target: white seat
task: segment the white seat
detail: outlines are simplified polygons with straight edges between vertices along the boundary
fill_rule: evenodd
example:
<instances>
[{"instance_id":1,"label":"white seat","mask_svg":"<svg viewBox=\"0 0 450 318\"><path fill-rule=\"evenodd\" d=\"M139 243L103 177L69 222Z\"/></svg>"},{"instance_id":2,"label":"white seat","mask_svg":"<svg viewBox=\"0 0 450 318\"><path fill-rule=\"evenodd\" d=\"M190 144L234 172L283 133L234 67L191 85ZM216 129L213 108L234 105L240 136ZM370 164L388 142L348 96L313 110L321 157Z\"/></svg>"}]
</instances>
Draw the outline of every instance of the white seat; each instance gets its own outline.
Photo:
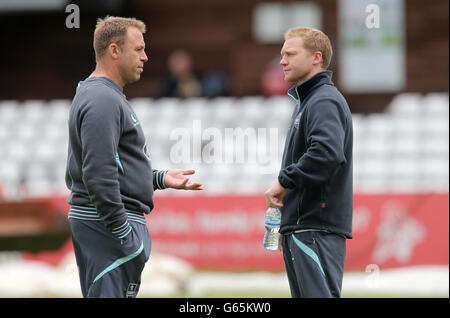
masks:
<instances>
[{"instance_id":1,"label":"white seat","mask_svg":"<svg viewBox=\"0 0 450 318\"><path fill-rule=\"evenodd\" d=\"M225 127L235 116L234 110L233 106L235 102L235 98L220 97L214 98L211 102L215 116L216 120L216 127Z\"/></svg>"},{"instance_id":2,"label":"white seat","mask_svg":"<svg viewBox=\"0 0 450 318\"><path fill-rule=\"evenodd\" d=\"M403 176L413 176L417 177L421 170L420 162L416 158L409 156L396 156L391 159L389 164L391 168L392 175L395 177Z\"/></svg>"},{"instance_id":3,"label":"white seat","mask_svg":"<svg viewBox=\"0 0 450 318\"><path fill-rule=\"evenodd\" d=\"M256 179L259 180L261 179L263 175L260 170L260 166L256 163L246 163L242 164L236 164L239 170L238 177L243 179L244 180L248 181Z\"/></svg>"},{"instance_id":4,"label":"white seat","mask_svg":"<svg viewBox=\"0 0 450 318\"><path fill-rule=\"evenodd\" d=\"M49 174L51 174L57 179L63 179L65 178L66 166L66 157L62 158L58 158L60 159L55 158L55 160L51 163L49 165L50 169Z\"/></svg>"},{"instance_id":5,"label":"white seat","mask_svg":"<svg viewBox=\"0 0 450 318\"><path fill-rule=\"evenodd\" d=\"M201 129L202 133L205 129L212 127L216 127L215 122L215 115L213 109L208 107L204 104L191 104L187 106L184 111L184 114L178 118L178 122L179 127L193 127L195 121L197 126L199 122Z\"/></svg>"},{"instance_id":6,"label":"white seat","mask_svg":"<svg viewBox=\"0 0 450 318\"><path fill-rule=\"evenodd\" d=\"M395 147L394 146L391 139L387 136L380 135L374 134L369 137L354 141L354 145L356 144L357 149L356 150L359 155L361 151L365 154L369 156L387 156L392 153ZM363 150L359 150L359 148Z\"/></svg>"},{"instance_id":7,"label":"white seat","mask_svg":"<svg viewBox=\"0 0 450 318\"><path fill-rule=\"evenodd\" d=\"M424 108L422 104L422 95L419 93L403 93L395 96L394 98L388 106L386 110L387 112L396 117L404 118L411 117L420 117L423 112Z\"/></svg>"},{"instance_id":8,"label":"white seat","mask_svg":"<svg viewBox=\"0 0 450 318\"><path fill-rule=\"evenodd\" d=\"M9 140L11 135L10 134L10 130L8 126L6 125L0 124L0 145L2 145ZM0 149L2 148L1 146Z\"/></svg>"},{"instance_id":9,"label":"white seat","mask_svg":"<svg viewBox=\"0 0 450 318\"><path fill-rule=\"evenodd\" d=\"M40 127L38 125L35 129L38 134L35 136L38 137L38 135L40 139L44 139L49 141L61 139L67 137L68 137L68 128L69 130L67 123L63 121L62 121L53 120Z\"/></svg>"},{"instance_id":10,"label":"white seat","mask_svg":"<svg viewBox=\"0 0 450 318\"><path fill-rule=\"evenodd\" d=\"M6 161L6 159L1 166L0 164L0 181L3 185L4 182L12 182L10 181L16 182L18 181L21 175L21 170L20 165L16 164L14 160L10 160Z\"/></svg>"},{"instance_id":11,"label":"white seat","mask_svg":"<svg viewBox=\"0 0 450 318\"><path fill-rule=\"evenodd\" d=\"M424 154L434 156L444 154L449 154L449 140L448 135L446 136L437 136L433 138L428 138L423 142L422 143L421 147Z\"/></svg>"},{"instance_id":12,"label":"white seat","mask_svg":"<svg viewBox=\"0 0 450 318\"><path fill-rule=\"evenodd\" d=\"M46 108L44 107L48 106L41 100L27 100L22 103L21 106L23 109L23 115L22 120L26 121L28 125L38 123L42 124L46 119Z\"/></svg>"},{"instance_id":13,"label":"white seat","mask_svg":"<svg viewBox=\"0 0 450 318\"><path fill-rule=\"evenodd\" d=\"M46 179L30 179L25 182L25 194L26 196L31 198L36 197L47 197L53 195L54 192L52 183L50 182Z\"/></svg>"},{"instance_id":14,"label":"white seat","mask_svg":"<svg viewBox=\"0 0 450 318\"><path fill-rule=\"evenodd\" d=\"M366 149L365 145L366 145L364 138L360 135L358 134L354 134L353 139L353 154L354 158L356 156L364 157L365 153L366 153Z\"/></svg>"},{"instance_id":15,"label":"white seat","mask_svg":"<svg viewBox=\"0 0 450 318\"><path fill-rule=\"evenodd\" d=\"M394 153L399 154L411 156L416 156L420 155L421 151L422 151L423 143L419 136L411 136L405 135L407 136L397 136L390 141L388 141L392 147Z\"/></svg>"},{"instance_id":16,"label":"white seat","mask_svg":"<svg viewBox=\"0 0 450 318\"><path fill-rule=\"evenodd\" d=\"M423 123L421 119L419 118L405 118L395 117L392 121L392 125L394 132L396 136L403 135L401 136L410 135L420 135L422 132Z\"/></svg>"},{"instance_id":17,"label":"white seat","mask_svg":"<svg viewBox=\"0 0 450 318\"><path fill-rule=\"evenodd\" d=\"M386 192L388 188L390 191L397 192L404 192L409 193L414 192L421 191L423 187L422 186L418 179L407 175L399 175L401 176L396 176L392 178L389 182L387 186L384 190Z\"/></svg>"},{"instance_id":18,"label":"white seat","mask_svg":"<svg viewBox=\"0 0 450 318\"><path fill-rule=\"evenodd\" d=\"M27 180L43 179L47 179L48 175L48 170L45 161L37 161L35 162L27 162L27 163L23 168L23 172Z\"/></svg>"},{"instance_id":19,"label":"white seat","mask_svg":"<svg viewBox=\"0 0 450 318\"><path fill-rule=\"evenodd\" d=\"M435 137L438 135L445 136L443 135L448 136L449 132L449 121L448 116L444 117L440 116L436 116L432 117L428 117L426 118L422 121L423 129L424 133L426 134L433 135L429 137Z\"/></svg>"},{"instance_id":20,"label":"white seat","mask_svg":"<svg viewBox=\"0 0 450 318\"><path fill-rule=\"evenodd\" d=\"M415 191L419 190L420 186L420 172L421 174L420 166L420 162L415 158L408 156L396 156L391 159L390 164L391 168L391 173L388 179L388 183L385 191Z\"/></svg>"},{"instance_id":21,"label":"white seat","mask_svg":"<svg viewBox=\"0 0 450 318\"><path fill-rule=\"evenodd\" d=\"M174 143L180 141L184 142L192 139L193 129L192 125L187 127L181 124L179 125L174 125L174 123L169 121L160 121L155 125L151 127L148 131L149 135L153 138L153 143L169 143L167 142Z\"/></svg>"},{"instance_id":22,"label":"white seat","mask_svg":"<svg viewBox=\"0 0 450 318\"><path fill-rule=\"evenodd\" d=\"M180 101L180 107L184 112L183 111L184 116L189 118L191 120L198 119L202 119L206 117L206 111L207 113L210 109L210 108L206 99L202 98L191 98L184 100Z\"/></svg>"},{"instance_id":23,"label":"white seat","mask_svg":"<svg viewBox=\"0 0 450 318\"><path fill-rule=\"evenodd\" d=\"M24 143L32 143L35 138L39 138L39 136L42 131L43 130L35 129L34 125L26 125L22 127L20 127L14 135L17 141L17 142Z\"/></svg>"},{"instance_id":24,"label":"white seat","mask_svg":"<svg viewBox=\"0 0 450 318\"><path fill-rule=\"evenodd\" d=\"M150 98L134 98L129 101L129 103L133 110L139 118L140 119L142 120L147 117L147 113L154 109L155 100L154 100Z\"/></svg>"},{"instance_id":25,"label":"white seat","mask_svg":"<svg viewBox=\"0 0 450 318\"><path fill-rule=\"evenodd\" d=\"M67 122L71 105L71 101L67 99L57 99L49 102L45 107L46 116L48 121L53 120L55 120L59 122Z\"/></svg>"},{"instance_id":26,"label":"white seat","mask_svg":"<svg viewBox=\"0 0 450 318\"><path fill-rule=\"evenodd\" d=\"M449 97L448 93L429 93L423 97L422 101L424 108L426 116L433 117L440 116L448 118L449 110Z\"/></svg>"},{"instance_id":27,"label":"white seat","mask_svg":"<svg viewBox=\"0 0 450 318\"><path fill-rule=\"evenodd\" d=\"M422 164L422 173L425 175L433 176L436 178L448 178L449 174L449 167L448 156L444 157L444 156L440 157L430 157L425 160Z\"/></svg>"},{"instance_id":28,"label":"white seat","mask_svg":"<svg viewBox=\"0 0 450 318\"><path fill-rule=\"evenodd\" d=\"M365 118L364 123L365 128L367 134L372 135L380 136L381 135L385 135L390 136L393 132L395 128L390 117L383 114L371 114Z\"/></svg>"},{"instance_id":29,"label":"white seat","mask_svg":"<svg viewBox=\"0 0 450 318\"><path fill-rule=\"evenodd\" d=\"M46 140L41 140L37 142L36 143L34 149L33 156L34 154L34 159L39 162L47 162L52 160L55 156L57 152L64 151L61 149L56 149L53 144L49 142ZM66 151L66 149L63 150Z\"/></svg>"},{"instance_id":30,"label":"white seat","mask_svg":"<svg viewBox=\"0 0 450 318\"><path fill-rule=\"evenodd\" d=\"M161 146L152 144L152 145L148 147L148 150L150 158L153 164L161 165L163 163L168 161L173 162L170 158L170 151L168 152L166 148ZM173 158L175 162L177 158Z\"/></svg>"},{"instance_id":31,"label":"white seat","mask_svg":"<svg viewBox=\"0 0 450 318\"><path fill-rule=\"evenodd\" d=\"M9 123L15 122L16 118L19 118L19 113L21 112L21 108L19 108L19 104L17 101L13 100L8 100L6 101L0 101L0 125L5 125Z\"/></svg>"},{"instance_id":32,"label":"white seat","mask_svg":"<svg viewBox=\"0 0 450 318\"><path fill-rule=\"evenodd\" d=\"M448 178L437 179L435 178L431 178L428 176L424 176L424 177L421 181L421 189L422 191L431 192L448 192L449 190L449 182Z\"/></svg>"},{"instance_id":33,"label":"white seat","mask_svg":"<svg viewBox=\"0 0 450 318\"><path fill-rule=\"evenodd\" d=\"M280 169L281 165L283 148L284 145L280 143L277 144L268 144L264 147L265 146L259 146L257 150L256 157L259 168L259 173L264 175L278 173Z\"/></svg>"},{"instance_id":34,"label":"white seat","mask_svg":"<svg viewBox=\"0 0 450 318\"><path fill-rule=\"evenodd\" d=\"M361 114L352 114L352 118L353 134L356 135L364 135L366 131L367 126L365 124L365 116Z\"/></svg>"},{"instance_id":35,"label":"white seat","mask_svg":"<svg viewBox=\"0 0 450 318\"><path fill-rule=\"evenodd\" d=\"M239 108L240 117L244 117L248 121L252 120L256 122L260 121L262 119L270 122L270 118L263 118L264 114L263 110L266 102L266 98L259 96L248 96L246 97L242 97L238 99L236 103Z\"/></svg>"},{"instance_id":36,"label":"white seat","mask_svg":"<svg viewBox=\"0 0 450 318\"><path fill-rule=\"evenodd\" d=\"M285 109L280 112L286 111L284 112L289 112L286 114L292 115L292 111L293 112L296 105L295 101L290 97L286 95L287 96L272 96L267 98L267 103L271 105L274 109Z\"/></svg>"},{"instance_id":37,"label":"white seat","mask_svg":"<svg viewBox=\"0 0 450 318\"><path fill-rule=\"evenodd\" d=\"M270 98L266 98L259 106L258 113L259 111L260 115L256 120L258 127L274 127L279 128L284 126L288 124L290 119L290 115L285 116L285 118L281 118L282 114L280 115L276 115L277 110ZM249 118L252 118L251 113Z\"/></svg>"},{"instance_id":38,"label":"white seat","mask_svg":"<svg viewBox=\"0 0 450 318\"><path fill-rule=\"evenodd\" d=\"M358 170L360 170L364 178L383 178L387 177L390 173L389 165L386 164L387 159L383 160L377 157L368 157L358 163L355 163L355 165L359 165Z\"/></svg>"},{"instance_id":39,"label":"white seat","mask_svg":"<svg viewBox=\"0 0 450 318\"><path fill-rule=\"evenodd\" d=\"M14 160L14 161L21 162L25 160L30 160L31 157L32 159L33 150L31 145L25 143L19 142L20 143L12 142L7 145L7 149L8 149L6 153L7 157L8 157Z\"/></svg>"},{"instance_id":40,"label":"white seat","mask_svg":"<svg viewBox=\"0 0 450 318\"><path fill-rule=\"evenodd\" d=\"M385 179L374 177L370 177L372 178L361 178L354 186L354 190L358 192L359 193L381 193L386 191L387 186L387 182Z\"/></svg>"},{"instance_id":41,"label":"white seat","mask_svg":"<svg viewBox=\"0 0 450 318\"><path fill-rule=\"evenodd\" d=\"M176 98L163 98L156 100L157 114L157 120L170 120L171 117L176 115L179 108L179 100Z\"/></svg>"}]
</instances>

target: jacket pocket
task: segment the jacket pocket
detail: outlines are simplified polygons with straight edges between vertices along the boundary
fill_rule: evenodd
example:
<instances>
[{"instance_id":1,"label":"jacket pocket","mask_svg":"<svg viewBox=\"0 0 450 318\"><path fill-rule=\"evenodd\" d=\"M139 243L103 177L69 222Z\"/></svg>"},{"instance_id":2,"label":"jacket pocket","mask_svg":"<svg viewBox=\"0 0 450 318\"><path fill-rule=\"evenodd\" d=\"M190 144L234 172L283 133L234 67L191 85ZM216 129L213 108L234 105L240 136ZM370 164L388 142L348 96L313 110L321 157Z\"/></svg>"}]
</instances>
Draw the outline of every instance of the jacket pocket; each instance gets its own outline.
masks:
<instances>
[{"instance_id":1,"label":"jacket pocket","mask_svg":"<svg viewBox=\"0 0 450 318\"><path fill-rule=\"evenodd\" d=\"M314 211L317 213L320 209L322 200L322 189L318 187L314 188L305 188L302 193L300 207L299 211L301 216L308 214Z\"/></svg>"}]
</instances>

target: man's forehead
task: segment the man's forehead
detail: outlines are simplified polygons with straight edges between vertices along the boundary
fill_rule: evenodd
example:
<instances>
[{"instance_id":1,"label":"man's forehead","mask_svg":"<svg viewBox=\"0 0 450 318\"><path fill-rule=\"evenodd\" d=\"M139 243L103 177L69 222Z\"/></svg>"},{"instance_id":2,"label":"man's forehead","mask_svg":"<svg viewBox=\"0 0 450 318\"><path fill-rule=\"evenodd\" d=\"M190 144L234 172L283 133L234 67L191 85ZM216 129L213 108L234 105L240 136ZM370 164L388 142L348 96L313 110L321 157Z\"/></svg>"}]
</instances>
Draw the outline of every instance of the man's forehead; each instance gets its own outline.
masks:
<instances>
[{"instance_id":1,"label":"man's forehead","mask_svg":"<svg viewBox=\"0 0 450 318\"><path fill-rule=\"evenodd\" d=\"M301 48L303 44L303 41L301 37L291 37L293 38L288 38L284 43L282 48L282 52L288 50L292 50Z\"/></svg>"},{"instance_id":2,"label":"man's forehead","mask_svg":"<svg viewBox=\"0 0 450 318\"><path fill-rule=\"evenodd\" d=\"M138 29L134 27L129 27L127 30L127 36L129 40L130 38L133 42L137 42L139 44L145 45L145 44L142 32Z\"/></svg>"}]
</instances>

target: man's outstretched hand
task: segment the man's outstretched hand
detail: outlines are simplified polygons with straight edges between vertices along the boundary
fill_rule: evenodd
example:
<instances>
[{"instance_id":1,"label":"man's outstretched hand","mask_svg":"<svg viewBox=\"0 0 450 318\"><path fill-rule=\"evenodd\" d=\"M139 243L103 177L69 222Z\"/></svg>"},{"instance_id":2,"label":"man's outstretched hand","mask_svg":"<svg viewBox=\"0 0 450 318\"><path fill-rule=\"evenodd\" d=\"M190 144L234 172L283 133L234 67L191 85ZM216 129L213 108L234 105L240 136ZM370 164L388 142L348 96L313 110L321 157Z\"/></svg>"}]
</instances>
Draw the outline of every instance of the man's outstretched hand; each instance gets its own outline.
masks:
<instances>
[{"instance_id":1,"label":"man's outstretched hand","mask_svg":"<svg viewBox=\"0 0 450 318\"><path fill-rule=\"evenodd\" d=\"M164 177L164 185L168 188L187 190L203 190L202 183L192 182L185 176L192 175L196 172L192 170L170 169L166 173Z\"/></svg>"}]
</instances>

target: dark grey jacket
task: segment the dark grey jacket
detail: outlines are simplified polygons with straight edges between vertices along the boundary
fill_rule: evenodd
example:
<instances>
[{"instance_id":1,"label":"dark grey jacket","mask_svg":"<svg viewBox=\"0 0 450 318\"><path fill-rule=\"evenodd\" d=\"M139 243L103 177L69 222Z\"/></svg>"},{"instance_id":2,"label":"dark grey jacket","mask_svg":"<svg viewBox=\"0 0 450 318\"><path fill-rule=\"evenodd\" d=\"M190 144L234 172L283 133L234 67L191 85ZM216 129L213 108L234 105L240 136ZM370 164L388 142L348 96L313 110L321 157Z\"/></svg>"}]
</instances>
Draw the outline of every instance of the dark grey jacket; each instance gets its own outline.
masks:
<instances>
[{"instance_id":1,"label":"dark grey jacket","mask_svg":"<svg viewBox=\"0 0 450 318\"><path fill-rule=\"evenodd\" d=\"M319 229L343 235L348 238L352 237L353 188L352 181L352 154L353 134L351 112L344 97L336 88L331 80L332 71L322 71L301 84L291 88L288 93L297 103L287 135L282 161L282 165L278 178L281 185L287 189L281 210L282 216L280 232L284 233L304 229Z\"/></svg>"},{"instance_id":2,"label":"dark grey jacket","mask_svg":"<svg viewBox=\"0 0 450 318\"><path fill-rule=\"evenodd\" d=\"M91 77L79 83L72 104L69 117L69 137L68 156L66 174L66 185L72 191L66 202L77 207L79 213L72 213L73 217L87 218L89 212L81 212L95 210L100 218L114 234L128 233L127 212L148 213L154 208L153 197L154 188L159 189L164 189L163 180L165 171L152 170L150 159L148 155L145 137L138 118L127 101L122 88L113 81L105 77Z\"/></svg>"}]
</instances>

